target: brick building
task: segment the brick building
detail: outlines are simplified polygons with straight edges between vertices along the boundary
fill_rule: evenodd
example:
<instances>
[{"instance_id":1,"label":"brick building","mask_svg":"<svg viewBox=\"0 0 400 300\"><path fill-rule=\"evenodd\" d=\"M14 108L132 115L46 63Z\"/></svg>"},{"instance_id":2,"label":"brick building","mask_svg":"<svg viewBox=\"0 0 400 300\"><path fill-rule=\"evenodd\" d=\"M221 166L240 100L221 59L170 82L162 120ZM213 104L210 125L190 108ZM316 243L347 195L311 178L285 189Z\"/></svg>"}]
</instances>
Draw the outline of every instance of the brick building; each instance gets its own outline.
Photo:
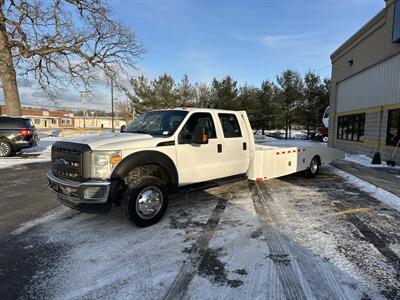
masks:
<instances>
[{"instance_id":1,"label":"brick building","mask_svg":"<svg viewBox=\"0 0 400 300\"><path fill-rule=\"evenodd\" d=\"M60 111L56 111L40 109L26 107L22 109L22 116L25 117L30 118L35 126L35 127L40 128L74 128L74 114L66 112ZM0 106L0 115L7 115L7 110L5 106Z\"/></svg>"},{"instance_id":2,"label":"brick building","mask_svg":"<svg viewBox=\"0 0 400 300\"><path fill-rule=\"evenodd\" d=\"M386 0L384 9L375 16L331 55L332 69L332 84L330 104L329 133L329 145L343 150L350 153L366 154L372 156L374 152L380 152L384 160L389 159L400 137L400 0ZM395 160L400 164L400 151L398 151Z\"/></svg>"}]
</instances>

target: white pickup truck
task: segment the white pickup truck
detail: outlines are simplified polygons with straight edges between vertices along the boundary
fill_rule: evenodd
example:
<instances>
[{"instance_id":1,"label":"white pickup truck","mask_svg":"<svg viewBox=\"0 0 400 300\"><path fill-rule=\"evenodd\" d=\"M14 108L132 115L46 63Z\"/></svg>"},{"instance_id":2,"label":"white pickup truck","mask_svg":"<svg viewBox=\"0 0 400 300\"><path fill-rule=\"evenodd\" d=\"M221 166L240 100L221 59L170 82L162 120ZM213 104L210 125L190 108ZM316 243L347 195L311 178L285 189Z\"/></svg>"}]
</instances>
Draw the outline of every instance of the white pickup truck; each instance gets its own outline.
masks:
<instances>
[{"instance_id":1,"label":"white pickup truck","mask_svg":"<svg viewBox=\"0 0 400 300\"><path fill-rule=\"evenodd\" d=\"M246 112L193 108L179 108L153 111L143 114L118 133L113 133L96 136L88 136L79 141L73 142L59 141L52 146L52 169L48 173L49 186L55 192L62 203L78 210L89 212L106 212L114 205L121 205L129 220L141 227L149 226L159 221L165 213L168 203L168 195L182 186L246 173L249 180L265 180L301 171L305 171L310 176L316 175L321 165L344 158L343 152L317 144L298 146L261 145L255 144L253 133Z\"/></svg>"}]
</instances>

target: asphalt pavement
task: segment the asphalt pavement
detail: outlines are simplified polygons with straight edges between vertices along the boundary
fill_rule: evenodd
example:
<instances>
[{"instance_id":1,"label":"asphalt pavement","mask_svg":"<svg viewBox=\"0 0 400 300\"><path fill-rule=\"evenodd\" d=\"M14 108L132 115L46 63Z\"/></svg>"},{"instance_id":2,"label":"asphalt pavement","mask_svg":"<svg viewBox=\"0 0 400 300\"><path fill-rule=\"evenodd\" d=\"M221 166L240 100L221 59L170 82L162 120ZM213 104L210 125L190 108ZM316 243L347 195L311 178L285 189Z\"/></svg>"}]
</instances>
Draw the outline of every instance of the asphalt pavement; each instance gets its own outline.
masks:
<instances>
[{"instance_id":1,"label":"asphalt pavement","mask_svg":"<svg viewBox=\"0 0 400 300\"><path fill-rule=\"evenodd\" d=\"M90 215L74 211L59 204L48 190L45 175L49 164L32 164L12 169L0 170L0 193L6 196L1 198L0 296L4 299L91 299L95 298L122 299L361 299L400 299L400 232L400 214L349 183L326 168L314 180L295 175L256 183L238 178L206 184L183 190L172 198L166 215L159 223L147 228L137 228L125 219L117 207L106 215Z\"/></svg>"},{"instance_id":2,"label":"asphalt pavement","mask_svg":"<svg viewBox=\"0 0 400 300\"><path fill-rule=\"evenodd\" d=\"M33 219L37 216L57 205L55 198L48 188L46 174L50 167L50 163L32 163L34 164L20 165L12 168L0 169L0 238L6 236L20 224Z\"/></svg>"}]
</instances>

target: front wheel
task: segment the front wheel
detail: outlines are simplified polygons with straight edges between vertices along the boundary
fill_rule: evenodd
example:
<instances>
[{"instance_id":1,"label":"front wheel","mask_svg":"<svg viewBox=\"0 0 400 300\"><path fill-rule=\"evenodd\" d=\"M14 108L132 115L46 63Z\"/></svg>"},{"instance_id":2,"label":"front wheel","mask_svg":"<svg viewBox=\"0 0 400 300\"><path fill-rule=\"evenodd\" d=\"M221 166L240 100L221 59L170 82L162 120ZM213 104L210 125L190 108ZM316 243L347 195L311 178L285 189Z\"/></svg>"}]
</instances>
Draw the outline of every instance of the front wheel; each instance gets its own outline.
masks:
<instances>
[{"instance_id":1,"label":"front wheel","mask_svg":"<svg viewBox=\"0 0 400 300\"><path fill-rule=\"evenodd\" d=\"M12 149L11 145L7 142L5 141L0 141L0 157L7 157L11 155L12 153Z\"/></svg>"},{"instance_id":2,"label":"front wheel","mask_svg":"<svg viewBox=\"0 0 400 300\"><path fill-rule=\"evenodd\" d=\"M328 136L324 136L322 139L323 142L326 143L328 142Z\"/></svg>"},{"instance_id":3,"label":"front wheel","mask_svg":"<svg viewBox=\"0 0 400 300\"><path fill-rule=\"evenodd\" d=\"M313 157L310 163L310 165L305 172L305 174L306 176L311 178L316 176L319 170L320 164L319 160L317 156L316 156L314 157Z\"/></svg>"},{"instance_id":4,"label":"front wheel","mask_svg":"<svg viewBox=\"0 0 400 300\"><path fill-rule=\"evenodd\" d=\"M130 221L140 227L145 227L150 226L158 222L162 218L166 211L168 204L168 190L164 182L158 178L153 176L144 176L131 182L127 187L123 195L122 206L123 211Z\"/></svg>"}]
</instances>

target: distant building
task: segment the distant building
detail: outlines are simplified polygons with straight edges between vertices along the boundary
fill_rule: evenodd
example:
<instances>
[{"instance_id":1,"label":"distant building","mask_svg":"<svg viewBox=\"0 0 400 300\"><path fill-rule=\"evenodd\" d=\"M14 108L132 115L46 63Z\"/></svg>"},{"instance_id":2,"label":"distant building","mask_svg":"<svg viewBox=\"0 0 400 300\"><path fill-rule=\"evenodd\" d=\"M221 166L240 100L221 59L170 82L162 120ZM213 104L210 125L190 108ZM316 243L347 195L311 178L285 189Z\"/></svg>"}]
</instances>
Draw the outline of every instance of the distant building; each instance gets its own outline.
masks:
<instances>
[{"instance_id":1,"label":"distant building","mask_svg":"<svg viewBox=\"0 0 400 300\"><path fill-rule=\"evenodd\" d=\"M40 128L74 128L74 114L68 112L39 109L34 108L24 107L22 110L22 116L25 117L30 118L35 126L35 127ZM5 106L0 106L0 115L7 115L7 110Z\"/></svg>"},{"instance_id":2,"label":"distant building","mask_svg":"<svg viewBox=\"0 0 400 300\"><path fill-rule=\"evenodd\" d=\"M77 128L112 128L112 118L110 117L105 116L101 117L97 117L88 115L84 118L83 116L75 116L74 119L74 127ZM122 117L114 117L114 126L116 130L119 130L122 125L126 125L126 120Z\"/></svg>"},{"instance_id":3,"label":"distant building","mask_svg":"<svg viewBox=\"0 0 400 300\"><path fill-rule=\"evenodd\" d=\"M351 153L365 154L371 156L377 151L381 153L384 160L389 159L400 137L400 0L386 0L386 7L375 16L331 55L332 69L332 85L330 103L329 134L329 145ZM395 160L400 164L400 151L398 151Z\"/></svg>"}]
</instances>

